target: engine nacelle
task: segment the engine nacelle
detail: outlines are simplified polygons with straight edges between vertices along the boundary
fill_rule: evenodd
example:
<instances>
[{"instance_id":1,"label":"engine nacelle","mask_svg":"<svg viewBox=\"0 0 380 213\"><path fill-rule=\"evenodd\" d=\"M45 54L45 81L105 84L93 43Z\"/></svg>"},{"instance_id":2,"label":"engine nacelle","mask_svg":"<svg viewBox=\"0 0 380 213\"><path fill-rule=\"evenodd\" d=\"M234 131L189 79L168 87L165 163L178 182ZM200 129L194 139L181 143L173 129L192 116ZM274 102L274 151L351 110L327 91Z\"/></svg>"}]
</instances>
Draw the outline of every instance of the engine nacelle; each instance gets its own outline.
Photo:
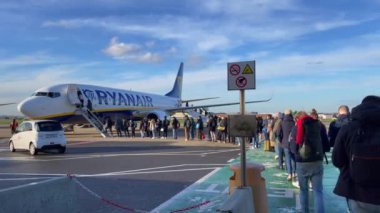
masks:
<instances>
[{"instance_id":1,"label":"engine nacelle","mask_svg":"<svg viewBox=\"0 0 380 213\"><path fill-rule=\"evenodd\" d=\"M166 115L167 119L170 119L170 114L168 112L160 110L153 110L149 111L135 111L133 114L133 116L138 117L152 119L152 118L156 119L158 118L163 121Z\"/></svg>"}]
</instances>

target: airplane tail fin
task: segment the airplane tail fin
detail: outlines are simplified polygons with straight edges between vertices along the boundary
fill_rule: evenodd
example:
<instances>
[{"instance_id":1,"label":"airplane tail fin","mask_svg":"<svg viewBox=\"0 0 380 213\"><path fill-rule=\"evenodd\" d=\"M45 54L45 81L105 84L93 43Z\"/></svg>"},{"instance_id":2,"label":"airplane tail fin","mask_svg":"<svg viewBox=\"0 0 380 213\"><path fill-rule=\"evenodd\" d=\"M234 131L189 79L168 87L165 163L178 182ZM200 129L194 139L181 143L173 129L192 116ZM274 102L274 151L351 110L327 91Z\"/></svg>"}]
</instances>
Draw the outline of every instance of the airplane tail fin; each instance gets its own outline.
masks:
<instances>
[{"instance_id":1,"label":"airplane tail fin","mask_svg":"<svg viewBox=\"0 0 380 213\"><path fill-rule=\"evenodd\" d=\"M165 96L181 99L182 91L183 73L183 62L181 62L177 75L175 82L172 89L169 93L165 94Z\"/></svg>"}]
</instances>

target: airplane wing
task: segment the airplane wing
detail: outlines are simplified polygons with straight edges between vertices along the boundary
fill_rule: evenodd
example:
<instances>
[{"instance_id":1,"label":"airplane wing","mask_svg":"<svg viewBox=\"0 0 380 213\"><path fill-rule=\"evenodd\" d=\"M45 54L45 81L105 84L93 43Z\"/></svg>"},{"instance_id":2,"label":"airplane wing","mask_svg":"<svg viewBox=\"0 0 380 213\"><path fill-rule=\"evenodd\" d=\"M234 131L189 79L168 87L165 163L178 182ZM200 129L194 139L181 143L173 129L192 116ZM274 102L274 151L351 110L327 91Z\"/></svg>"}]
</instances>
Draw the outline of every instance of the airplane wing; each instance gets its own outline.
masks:
<instances>
[{"instance_id":1,"label":"airplane wing","mask_svg":"<svg viewBox=\"0 0 380 213\"><path fill-rule=\"evenodd\" d=\"M205 100L216 99L220 97L209 97L211 98L206 98L194 99L182 100L182 103L194 102L199 101Z\"/></svg>"},{"instance_id":2,"label":"airplane wing","mask_svg":"<svg viewBox=\"0 0 380 213\"><path fill-rule=\"evenodd\" d=\"M241 103L239 102L233 102L229 103L213 104L206 105L203 105L187 107L186 107L168 108L164 110L171 111L178 111L187 110L203 108L212 107L218 107L222 106L237 105ZM245 102L246 104L259 103L265 102L269 102L272 98L270 98L268 99L252 101L249 101Z\"/></svg>"},{"instance_id":3,"label":"airplane wing","mask_svg":"<svg viewBox=\"0 0 380 213\"><path fill-rule=\"evenodd\" d=\"M0 103L0 106L3 106L15 104L17 103Z\"/></svg>"}]
</instances>

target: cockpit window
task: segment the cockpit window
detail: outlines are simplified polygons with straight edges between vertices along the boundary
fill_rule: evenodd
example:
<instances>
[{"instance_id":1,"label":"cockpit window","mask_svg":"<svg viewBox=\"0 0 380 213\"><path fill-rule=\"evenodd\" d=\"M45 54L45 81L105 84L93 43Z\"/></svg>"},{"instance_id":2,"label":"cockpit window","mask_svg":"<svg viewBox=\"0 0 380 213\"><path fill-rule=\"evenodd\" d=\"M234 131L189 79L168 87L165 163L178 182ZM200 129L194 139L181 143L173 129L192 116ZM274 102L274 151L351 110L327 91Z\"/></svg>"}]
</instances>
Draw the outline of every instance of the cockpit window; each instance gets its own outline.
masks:
<instances>
[{"instance_id":1,"label":"cockpit window","mask_svg":"<svg viewBox=\"0 0 380 213\"><path fill-rule=\"evenodd\" d=\"M47 96L48 93L46 92L38 92L33 95L37 96Z\"/></svg>"},{"instance_id":2,"label":"cockpit window","mask_svg":"<svg viewBox=\"0 0 380 213\"><path fill-rule=\"evenodd\" d=\"M46 96L52 98L60 97L60 93L58 92L37 92L31 95L34 96Z\"/></svg>"},{"instance_id":3,"label":"cockpit window","mask_svg":"<svg viewBox=\"0 0 380 213\"><path fill-rule=\"evenodd\" d=\"M60 97L60 93L56 92L49 92L48 94L48 98L49 97L53 98Z\"/></svg>"}]
</instances>

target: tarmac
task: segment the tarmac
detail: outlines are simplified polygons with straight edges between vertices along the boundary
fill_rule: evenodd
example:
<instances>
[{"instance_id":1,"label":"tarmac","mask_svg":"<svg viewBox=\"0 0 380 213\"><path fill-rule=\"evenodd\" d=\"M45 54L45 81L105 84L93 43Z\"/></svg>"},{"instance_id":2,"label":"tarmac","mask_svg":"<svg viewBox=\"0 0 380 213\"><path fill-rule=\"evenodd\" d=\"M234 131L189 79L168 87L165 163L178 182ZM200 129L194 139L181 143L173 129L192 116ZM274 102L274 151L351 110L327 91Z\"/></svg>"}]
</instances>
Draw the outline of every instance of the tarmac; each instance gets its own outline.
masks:
<instances>
[{"instance_id":1,"label":"tarmac","mask_svg":"<svg viewBox=\"0 0 380 213\"><path fill-rule=\"evenodd\" d=\"M29 178L44 175L44 177L52 177L56 175L65 175L69 172L79 175L90 175L77 178L90 190L121 205L150 212L216 212L229 197L229 179L233 174L229 167L230 163L236 163L240 161L238 145L200 141L190 141L166 139L135 138L131 139L113 137L105 139L98 135L93 128L75 128L75 133L67 132L66 136L68 143L68 151L65 155L44 154L34 157L29 156L27 152L21 152L11 153L7 151L7 140L11 134L6 126L0 126L0 189L32 182ZM266 167L261 176L265 179L267 192L269 212L298 212L300 207L299 198L299 190L292 182L286 180L287 175L284 170L279 170L273 152L265 152L261 149L251 149L247 148L247 160L252 162L261 163ZM346 203L344 198L336 196L333 191L339 172L330 162L324 165L324 195L326 212L346 212ZM98 200L85 190L80 189L80 201L88 208L84 211L101 212L124 212L126 211ZM17 181L8 181L12 178L24 178ZM310 192L310 202L312 207L313 196Z\"/></svg>"}]
</instances>

